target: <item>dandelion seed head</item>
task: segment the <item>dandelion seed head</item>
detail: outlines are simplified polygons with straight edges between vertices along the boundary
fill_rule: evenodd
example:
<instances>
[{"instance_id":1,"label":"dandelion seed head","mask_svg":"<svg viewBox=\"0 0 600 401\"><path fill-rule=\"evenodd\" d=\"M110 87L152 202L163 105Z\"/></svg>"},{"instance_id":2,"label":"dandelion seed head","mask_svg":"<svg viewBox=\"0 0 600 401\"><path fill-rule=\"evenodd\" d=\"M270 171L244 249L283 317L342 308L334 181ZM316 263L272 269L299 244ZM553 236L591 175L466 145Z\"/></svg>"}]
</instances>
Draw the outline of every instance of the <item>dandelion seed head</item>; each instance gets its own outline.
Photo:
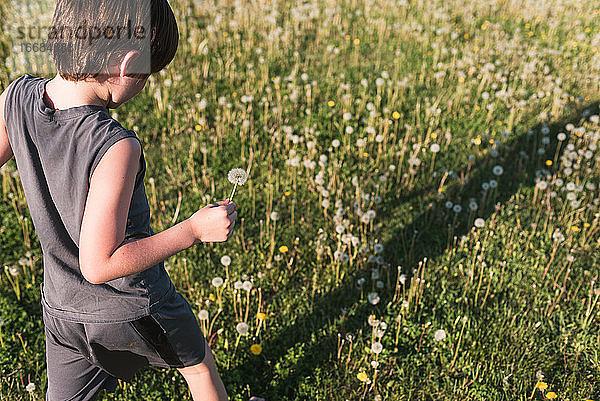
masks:
<instances>
[{"instance_id":1,"label":"dandelion seed head","mask_svg":"<svg viewBox=\"0 0 600 401\"><path fill-rule=\"evenodd\" d=\"M208 320L209 316L209 312L206 310L203 309L199 311L198 316L200 320L204 321Z\"/></svg>"},{"instance_id":2,"label":"dandelion seed head","mask_svg":"<svg viewBox=\"0 0 600 401\"><path fill-rule=\"evenodd\" d=\"M244 336L248 334L249 328L248 324L244 322L241 322L236 325L236 330L240 336L241 335Z\"/></svg>"},{"instance_id":3,"label":"dandelion seed head","mask_svg":"<svg viewBox=\"0 0 600 401\"><path fill-rule=\"evenodd\" d=\"M230 183L238 185L244 185L246 182L248 178L246 171L240 168L233 168L235 169L231 169L228 173L228 179Z\"/></svg>"}]
</instances>

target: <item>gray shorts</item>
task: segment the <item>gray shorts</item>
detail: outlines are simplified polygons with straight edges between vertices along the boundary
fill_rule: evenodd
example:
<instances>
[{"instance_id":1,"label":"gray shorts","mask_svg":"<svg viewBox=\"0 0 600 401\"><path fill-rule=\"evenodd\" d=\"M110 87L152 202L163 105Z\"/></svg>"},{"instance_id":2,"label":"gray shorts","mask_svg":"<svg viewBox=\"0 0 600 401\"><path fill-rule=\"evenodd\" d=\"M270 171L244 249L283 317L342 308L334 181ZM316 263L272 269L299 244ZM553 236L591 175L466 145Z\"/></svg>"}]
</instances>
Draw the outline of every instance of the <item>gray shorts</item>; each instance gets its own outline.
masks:
<instances>
[{"instance_id":1,"label":"gray shorts","mask_svg":"<svg viewBox=\"0 0 600 401\"><path fill-rule=\"evenodd\" d=\"M115 323L78 323L53 317L43 308L43 316L46 338L46 354L48 385L46 396L46 401L71 400L93 400L102 388L114 393L119 379L130 381L138 369L148 366L167 368L175 368L191 366L203 361L205 354L205 339L188 302L175 290L172 296L154 313L131 322Z\"/></svg>"}]
</instances>

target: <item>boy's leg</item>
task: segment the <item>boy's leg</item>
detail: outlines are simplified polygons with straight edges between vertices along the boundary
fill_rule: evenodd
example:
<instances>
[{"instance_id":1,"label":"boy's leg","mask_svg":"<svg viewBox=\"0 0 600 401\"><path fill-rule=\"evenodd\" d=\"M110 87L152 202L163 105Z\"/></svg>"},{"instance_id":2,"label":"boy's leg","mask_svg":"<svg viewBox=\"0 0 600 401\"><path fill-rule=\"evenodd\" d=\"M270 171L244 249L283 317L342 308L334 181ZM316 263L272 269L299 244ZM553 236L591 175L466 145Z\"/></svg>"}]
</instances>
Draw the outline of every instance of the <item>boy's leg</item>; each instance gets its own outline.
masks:
<instances>
[{"instance_id":1,"label":"boy's leg","mask_svg":"<svg viewBox=\"0 0 600 401\"><path fill-rule=\"evenodd\" d=\"M217 371L212 351L205 340L205 356L203 362L196 365L177 369L184 377L192 394L194 401L224 401L228 400L227 394L225 388Z\"/></svg>"}]
</instances>

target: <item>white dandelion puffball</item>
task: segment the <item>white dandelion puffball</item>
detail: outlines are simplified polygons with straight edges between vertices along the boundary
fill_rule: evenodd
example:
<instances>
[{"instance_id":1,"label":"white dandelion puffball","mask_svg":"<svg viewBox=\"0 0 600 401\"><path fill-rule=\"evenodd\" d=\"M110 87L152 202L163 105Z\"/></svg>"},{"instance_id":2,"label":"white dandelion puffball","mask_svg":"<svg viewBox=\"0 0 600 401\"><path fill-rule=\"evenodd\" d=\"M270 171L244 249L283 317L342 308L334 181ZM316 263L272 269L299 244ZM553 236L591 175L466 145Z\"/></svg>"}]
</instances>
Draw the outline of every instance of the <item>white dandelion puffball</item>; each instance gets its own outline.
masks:
<instances>
[{"instance_id":1,"label":"white dandelion puffball","mask_svg":"<svg viewBox=\"0 0 600 401\"><path fill-rule=\"evenodd\" d=\"M240 168L234 168L228 172L228 180L233 184L240 185L244 185L247 180L248 176L245 170L244 170Z\"/></svg>"},{"instance_id":2,"label":"white dandelion puffball","mask_svg":"<svg viewBox=\"0 0 600 401\"><path fill-rule=\"evenodd\" d=\"M381 353L381 352L383 349L383 347L381 343L379 342L374 342L371 348L374 353L377 354Z\"/></svg>"},{"instance_id":3,"label":"white dandelion puffball","mask_svg":"<svg viewBox=\"0 0 600 401\"><path fill-rule=\"evenodd\" d=\"M367 298L368 298L369 303L373 304L371 305L375 305L380 302L380 298L377 292L372 292L370 293L369 293Z\"/></svg>"},{"instance_id":4,"label":"white dandelion puffball","mask_svg":"<svg viewBox=\"0 0 600 401\"><path fill-rule=\"evenodd\" d=\"M446 338L446 334L445 330L441 329L439 329L434 333L434 337L435 341L439 341L438 342L443 340Z\"/></svg>"},{"instance_id":5,"label":"white dandelion puffball","mask_svg":"<svg viewBox=\"0 0 600 401\"><path fill-rule=\"evenodd\" d=\"M236 330L239 334L244 336L248 334L249 329L248 325L244 322L241 322L236 325Z\"/></svg>"},{"instance_id":6,"label":"white dandelion puffball","mask_svg":"<svg viewBox=\"0 0 600 401\"><path fill-rule=\"evenodd\" d=\"M213 286L218 288L222 286L224 281L223 280L221 277L216 277L212 279L212 284Z\"/></svg>"},{"instance_id":7,"label":"white dandelion puffball","mask_svg":"<svg viewBox=\"0 0 600 401\"><path fill-rule=\"evenodd\" d=\"M253 285L250 281L247 280L243 282L242 287L244 290L249 292L252 289Z\"/></svg>"},{"instance_id":8,"label":"white dandelion puffball","mask_svg":"<svg viewBox=\"0 0 600 401\"><path fill-rule=\"evenodd\" d=\"M227 255L224 255L220 260L221 264L224 266L229 266L231 262L231 258Z\"/></svg>"},{"instance_id":9,"label":"white dandelion puffball","mask_svg":"<svg viewBox=\"0 0 600 401\"><path fill-rule=\"evenodd\" d=\"M274 211L275 212L271 212L270 217L271 220L273 221L277 221L279 216L278 217L278 213Z\"/></svg>"},{"instance_id":10,"label":"white dandelion puffball","mask_svg":"<svg viewBox=\"0 0 600 401\"><path fill-rule=\"evenodd\" d=\"M199 319L203 321L208 320L209 316L209 312L208 311L203 309L204 310L200 310L200 312L198 314Z\"/></svg>"},{"instance_id":11,"label":"white dandelion puffball","mask_svg":"<svg viewBox=\"0 0 600 401\"><path fill-rule=\"evenodd\" d=\"M27 384L26 389L27 392L32 393L34 392L36 387L35 384L30 382L30 383Z\"/></svg>"},{"instance_id":12,"label":"white dandelion puffball","mask_svg":"<svg viewBox=\"0 0 600 401\"><path fill-rule=\"evenodd\" d=\"M480 228L484 227L485 223L484 219L482 218L477 218L476 220L475 218L474 225L479 228Z\"/></svg>"},{"instance_id":13,"label":"white dandelion puffball","mask_svg":"<svg viewBox=\"0 0 600 401\"><path fill-rule=\"evenodd\" d=\"M492 171L494 175L498 176L503 174L503 167L499 165L497 165L493 167Z\"/></svg>"},{"instance_id":14,"label":"white dandelion puffball","mask_svg":"<svg viewBox=\"0 0 600 401\"><path fill-rule=\"evenodd\" d=\"M436 153L440 151L440 145L436 143L435 143L430 146L430 150L432 153Z\"/></svg>"}]
</instances>

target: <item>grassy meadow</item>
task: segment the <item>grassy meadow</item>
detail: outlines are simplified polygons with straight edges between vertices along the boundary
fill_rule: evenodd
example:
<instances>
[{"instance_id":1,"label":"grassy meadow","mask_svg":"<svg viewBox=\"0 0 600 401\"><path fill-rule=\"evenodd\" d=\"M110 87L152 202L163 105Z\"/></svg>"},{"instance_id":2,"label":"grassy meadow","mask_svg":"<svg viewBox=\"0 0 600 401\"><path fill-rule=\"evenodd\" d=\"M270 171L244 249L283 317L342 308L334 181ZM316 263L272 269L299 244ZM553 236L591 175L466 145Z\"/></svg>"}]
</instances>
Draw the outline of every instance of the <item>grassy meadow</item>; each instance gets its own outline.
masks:
<instances>
[{"instance_id":1,"label":"grassy meadow","mask_svg":"<svg viewBox=\"0 0 600 401\"><path fill-rule=\"evenodd\" d=\"M180 45L173 63L153 77L140 95L114 111L114 117L142 139L147 166L145 182L155 233L183 220L208 203L228 197L233 187L226 176L232 167L247 170L250 178L235 193L239 216L234 233L227 243L197 245L165 261L172 280L195 310L232 400L248 400L252 394L270 400L600 400L600 152L600 2L567 0L369 0L249 1L171 0L179 25ZM39 293L43 259L13 158L0 172L0 400L45 399L45 344ZM175 371L149 367L100 400L190 400L184 379ZM13 61L1 67L1 88L28 70ZM7 58L6 34L0 57Z\"/></svg>"}]
</instances>

